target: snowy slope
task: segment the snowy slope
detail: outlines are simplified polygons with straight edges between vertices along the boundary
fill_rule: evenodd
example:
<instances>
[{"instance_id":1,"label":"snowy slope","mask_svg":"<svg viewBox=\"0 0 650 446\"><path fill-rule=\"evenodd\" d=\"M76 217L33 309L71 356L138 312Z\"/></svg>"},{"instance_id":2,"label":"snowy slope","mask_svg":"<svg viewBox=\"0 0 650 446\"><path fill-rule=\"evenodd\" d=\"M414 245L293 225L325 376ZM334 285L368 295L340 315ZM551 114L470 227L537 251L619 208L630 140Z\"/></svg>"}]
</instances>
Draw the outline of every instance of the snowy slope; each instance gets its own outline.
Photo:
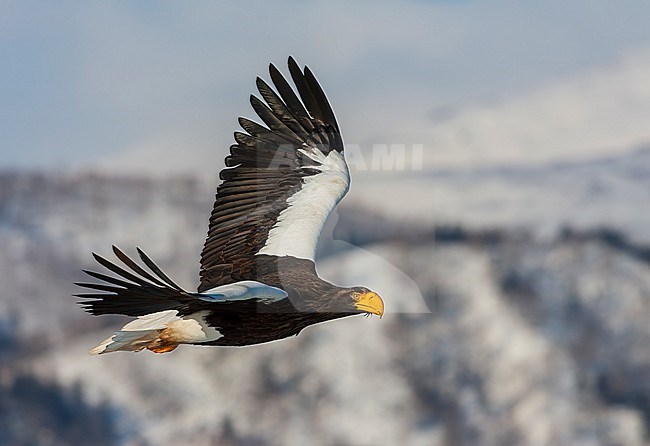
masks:
<instances>
[{"instance_id":1,"label":"snowy slope","mask_svg":"<svg viewBox=\"0 0 650 446\"><path fill-rule=\"evenodd\" d=\"M643 444L644 414L650 407L632 396L646 394L650 375L650 358L647 353L650 283L647 266L592 242L575 247L559 245L501 246L492 251L459 245L414 247L408 250L372 247L408 273L422 288L423 295L434 311L430 314L391 313L382 320L354 318L313 327L296 338L258 348L229 349L183 348L169 355L123 354L89 357L84 354L88 346L104 337L105 329L80 335L35 360L40 376L54 376L68 386L79 380L93 402L106 399L123 410L134 432L155 444L209 444L223 432L223 420L230 420L234 432L274 444L495 444ZM357 274L373 281L373 273L364 269L364 255L351 252L321 266L324 274L336 278ZM535 290L522 297L520 288L502 285L515 274L529 279L520 281ZM595 384L623 378L626 385L614 396ZM389 306L398 290L386 290Z\"/></svg>"},{"instance_id":2,"label":"snowy slope","mask_svg":"<svg viewBox=\"0 0 650 446\"><path fill-rule=\"evenodd\" d=\"M393 220L418 222L423 225L458 224L473 228L493 228L526 229L545 236L553 235L564 226L586 229L606 226L622 231L634 240L650 244L650 212L644 211L650 208L650 149L643 148L625 154L582 161L545 164L540 166L526 167L458 169L445 169L422 172L385 172L369 173L355 177L350 195L343 205L352 212L355 207L369 208Z\"/></svg>"},{"instance_id":3,"label":"snowy slope","mask_svg":"<svg viewBox=\"0 0 650 446\"><path fill-rule=\"evenodd\" d=\"M75 289L71 282L82 279L81 269L91 266L91 249L107 255L113 242L132 252L132 245L143 246L173 278L190 288L196 283L197 262L212 194L204 184L181 179L153 180L83 176L41 176L13 174L2 176L0 215L0 280L3 285L0 320L5 346L15 342L22 350L0 350L0 397L21 372L73 389L78 383L89 404L107 403L115 414L114 424L123 444L232 444L236 445L369 444L445 445L452 444L614 444L641 445L646 441L650 416L650 357L646 346L650 340L650 275L647 261L592 237L567 236L541 238L509 230L527 225L504 222L499 238L484 240L479 237L434 244L433 233L424 231L415 240L408 225L359 210L382 211L376 203L387 201L384 195L353 208L357 195L341 212L338 235L389 228L390 237L359 248L344 240L331 240L331 227L326 230L327 257L318 264L319 274L339 284L366 284L385 297L387 314L383 319L354 317L309 328L298 337L260 347L232 349L182 347L164 356L147 352L90 357L85 352L121 324L114 318L89 316L76 307L69 296ZM620 162L586 167L585 178L609 171L617 183L639 168L638 181L646 181L643 163ZM476 176L457 174L431 177L440 185L444 179L472 182ZM571 166L556 178L580 181L575 173L584 167ZM520 175L522 180L543 181L546 173ZM600 216L589 222L588 228L603 225ZM548 189L564 187L551 176ZM426 219L412 221L426 230ZM515 172L503 176L514 182ZM630 192L635 182L621 187Z\"/></svg>"}]
</instances>

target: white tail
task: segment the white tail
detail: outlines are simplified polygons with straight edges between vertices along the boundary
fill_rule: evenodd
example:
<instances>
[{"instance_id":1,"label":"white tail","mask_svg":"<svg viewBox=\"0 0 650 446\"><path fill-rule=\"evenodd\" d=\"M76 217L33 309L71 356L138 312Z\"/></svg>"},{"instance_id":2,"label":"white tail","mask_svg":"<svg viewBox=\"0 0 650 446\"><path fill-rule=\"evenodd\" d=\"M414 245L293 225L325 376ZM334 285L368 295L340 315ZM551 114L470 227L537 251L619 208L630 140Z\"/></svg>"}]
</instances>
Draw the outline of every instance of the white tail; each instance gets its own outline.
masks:
<instances>
[{"instance_id":1,"label":"white tail","mask_svg":"<svg viewBox=\"0 0 650 446\"><path fill-rule=\"evenodd\" d=\"M179 318L177 310L167 310L142 316L126 325L119 331L88 352L93 355L119 351L140 351L146 348L157 353L162 353L172 351L181 343L195 343L215 340L222 336L216 329L207 326L203 320L202 312L193 314L185 318Z\"/></svg>"}]
</instances>

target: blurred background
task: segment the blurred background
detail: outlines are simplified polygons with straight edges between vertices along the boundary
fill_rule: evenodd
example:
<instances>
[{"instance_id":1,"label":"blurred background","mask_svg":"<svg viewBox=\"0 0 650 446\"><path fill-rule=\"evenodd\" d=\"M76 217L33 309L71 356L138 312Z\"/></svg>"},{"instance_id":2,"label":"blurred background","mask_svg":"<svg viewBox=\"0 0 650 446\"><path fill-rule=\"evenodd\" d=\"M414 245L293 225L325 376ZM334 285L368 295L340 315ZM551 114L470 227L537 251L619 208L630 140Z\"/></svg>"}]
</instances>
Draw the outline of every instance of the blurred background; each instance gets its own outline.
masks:
<instances>
[{"instance_id":1,"label":"blurred background","mask_svg":"<svg viewBox=\"0 0 650 446\"><path fill-rule=\"evenodd\" d=\"M214 445L641 445L650 443L650 40L649 2L420 0L355 2L313 0L304 2L62 2L0 1L0 444ZM254 117L247 100L257 75L267 78L269 61L285 72L289 54L313 70L330 98L342 130L353 178L351 191L328 224L319 253L319 274L339 284L364 284L380 293L387 305L385 318L350 318L308 329L298 337L269 345L239 349L182 347L167 355L118 353L90 358L86 352L126 321L118 317L90 317L75 305L73 282L85 280L81 268L94 268L91 251L109 256L112 243L132 254L139 245L186 289L198 285L198 261L218 179L239 116Z\"/></svg>"}]
</instances>

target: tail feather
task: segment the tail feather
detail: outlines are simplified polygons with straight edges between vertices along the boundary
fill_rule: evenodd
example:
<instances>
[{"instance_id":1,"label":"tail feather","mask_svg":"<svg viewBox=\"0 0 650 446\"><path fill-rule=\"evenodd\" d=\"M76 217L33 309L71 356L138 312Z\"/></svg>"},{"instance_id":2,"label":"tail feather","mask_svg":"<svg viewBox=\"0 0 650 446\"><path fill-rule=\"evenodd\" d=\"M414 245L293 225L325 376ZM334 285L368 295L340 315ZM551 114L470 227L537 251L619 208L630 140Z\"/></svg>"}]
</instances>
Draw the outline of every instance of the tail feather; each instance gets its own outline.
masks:
<instances>
[{"instance_id":1,"label":"tail feather","mask_svg":"<svg viewBox=\"0 0 650 446\"><path fill-rule=\"evenodd\" d=\"M89 351L89 354L94 355L119 351L132 351L136 352L141 350L157 338L158 334L158 330L150 330L146 331L119 331Z\"/></svg>"},{"instance_id":2,"label":"tail feather","mask_svg":"<svg viewBox=\"0 0 650 446\"><path fill-rule=\"evenodd\" d=\"M145 348L156 353L163 353L171 351L181 344L203 343L219 339L223 336L219 330L206 324L204 318L206 312L199 312L184 316L179 315L177 310L167 310L138 317L137 319L128 323L118 331L91 350L89 354L100 354L118 351L139 351Z\"/></svg>"},{"instance_id":3,"label":"tail feather","mask_svg":"<svg viewBox=\"0 0 650 446\"><path fill-rule=\"evenodd\" d=\"M116 256L131 272L98 255L93 253L94 258L103 266L119 277L115 277L92 271L83 271L88 275L104 283L89 283L81 282L76 285L95 291L90 293L80 293L74 295L84 300L78 302L85 310L94 315L111 314L120 314L137 317L168 310L180 310L196 302L196 298L191 294L183 290L163 273L145 253L138 249L139 256L152 272L148 272L123 253L117 247L113 246L113 250Z\"/></svg>"},{"instance_id":4,"label":"tail feather","mask_svg":"<svg viewBox=\"0 0 650 446\"><path fill-rule=\"evenodd\" d=\"M135 320L128 323L120 330L89 351L89 353L94 355L118 351L132 351L136 352L146 348L155 351L159 351L163 346L167 352L173 350L177 344L169 345L163 345L164 343L160 338L161 333L167 328L169 323L180 320L175 310L168 310L142 316Z\"/></svg>"}]
</instances>

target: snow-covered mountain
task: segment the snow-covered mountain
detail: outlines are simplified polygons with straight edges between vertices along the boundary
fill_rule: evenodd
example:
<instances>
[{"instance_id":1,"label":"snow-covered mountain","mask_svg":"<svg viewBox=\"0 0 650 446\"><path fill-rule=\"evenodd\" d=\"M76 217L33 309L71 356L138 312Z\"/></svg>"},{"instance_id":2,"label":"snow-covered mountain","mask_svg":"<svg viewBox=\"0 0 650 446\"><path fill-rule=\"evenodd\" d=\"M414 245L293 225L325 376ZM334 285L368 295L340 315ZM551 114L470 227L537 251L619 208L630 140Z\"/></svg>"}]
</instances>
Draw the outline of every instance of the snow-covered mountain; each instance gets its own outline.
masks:
<instances>
[{"instance_id":1,"label":"snow-covered mountain","mask_svg":"<svg viewBox=\"0 0 650 446\"><path fill-rule=\"evenodd\" d=\"M615 156L595 157L587 160L558 162L540 165L512 167L492 167L465 169L436 169L417 172L379 172L357 176L351 194L343 206L354 207L367 207L389 219L429 224L460 225L476 229L495 228L532 230L538 236L553 236L565 226L583 229L608 227L621 231L639 243L650 244L650 165L650 147L645 146Z\"/></svg>"},{"instance_id":2,"label":"snow-covered mountain","mask_svg":"<svg viewBox=\"0 0 650 446\"><path fill-rule=\"evenodd\" d=\"M319 274L339 284L368 284L385 298L388 314L382 319L349 318L309 328L298 337L258 347L225 349L182 347L167 355L117 353L91 358L85 352L120 325L120 317L90 317L74 305L74 281L85 280L80 269L93 267L91 250L109 256L111 243L131 252L139 245L183 286L192 289L197 283L198 259L213 198L213 185L184 178L156 179L5 173L0 176L0 411L0 443L78 444L85 430L109 444L328 445L386 444L431 445L647 444L650 420L650 265L642 239L647 213L640 208L646 198L638 188L648 185L648 153L641 150L633 161L622 159L525 171L443 172L412 178L360 178L329 228L322 247ZM619 244L597 232L605 225L618 230ZM392 201L391 189L408 194L409 200ZM453 226L434 230L433 219ZM437 197L448 192L443 205Z\"/></svg>"}]
</instances>

